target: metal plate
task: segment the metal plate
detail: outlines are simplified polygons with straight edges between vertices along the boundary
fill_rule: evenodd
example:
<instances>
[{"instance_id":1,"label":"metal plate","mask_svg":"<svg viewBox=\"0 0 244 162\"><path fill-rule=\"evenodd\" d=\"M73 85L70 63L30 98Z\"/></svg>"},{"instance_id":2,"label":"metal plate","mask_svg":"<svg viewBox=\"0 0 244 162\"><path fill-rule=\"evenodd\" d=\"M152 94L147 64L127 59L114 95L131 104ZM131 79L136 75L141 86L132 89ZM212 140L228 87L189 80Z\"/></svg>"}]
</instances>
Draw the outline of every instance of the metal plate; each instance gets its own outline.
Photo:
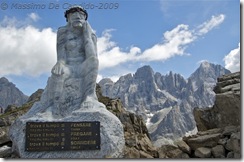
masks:
<instances>
[{"instance_id":1,"label":"metal plate","mask_svg":"<svg viewBox=\"0 0 244 162\"><path fill-rule=\"evenodd\" d=\"M26 140L25 151L55 151L84 150L100 150L100 122L96 121L92 122L87 122L26 122Z\"/></svg>"}]
</instances>

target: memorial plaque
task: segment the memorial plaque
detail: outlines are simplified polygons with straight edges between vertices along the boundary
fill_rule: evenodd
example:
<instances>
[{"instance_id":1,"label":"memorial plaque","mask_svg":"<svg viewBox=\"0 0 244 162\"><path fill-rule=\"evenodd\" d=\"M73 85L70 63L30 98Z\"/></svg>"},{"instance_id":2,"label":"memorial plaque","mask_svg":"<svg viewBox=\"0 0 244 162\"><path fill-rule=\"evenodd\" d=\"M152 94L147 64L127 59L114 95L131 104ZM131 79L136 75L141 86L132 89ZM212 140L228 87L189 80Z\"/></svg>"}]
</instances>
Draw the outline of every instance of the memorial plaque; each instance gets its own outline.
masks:
<instances>
[{"instance_id":1,"label":"memorial plaque","mask_svg":"<svg viewBox=\"0 0 244 162\"><path fill-rule=\"evenodd\" d=\"M63 151L74 150L100 150L100 122L95 121L93 122L26 122L26 140L25 151L58 151L65 150Z\"/></svg>"}]
</instances>

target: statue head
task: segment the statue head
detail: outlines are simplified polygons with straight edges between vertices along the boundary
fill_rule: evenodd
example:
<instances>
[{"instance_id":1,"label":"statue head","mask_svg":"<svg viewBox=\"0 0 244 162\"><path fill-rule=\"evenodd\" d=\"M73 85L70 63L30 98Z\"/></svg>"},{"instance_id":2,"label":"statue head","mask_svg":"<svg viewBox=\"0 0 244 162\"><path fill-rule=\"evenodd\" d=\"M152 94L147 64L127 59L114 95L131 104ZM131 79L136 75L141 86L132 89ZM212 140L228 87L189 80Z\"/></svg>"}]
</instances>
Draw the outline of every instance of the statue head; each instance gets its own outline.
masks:
<instances>
[{"instance_id":1,"label":"statue head","mask_svg":"<svg viewBox=\"0 0 244 162\"><path fill-rule=\"evenodd\" d=\"M66 19L67 23L68 21L68 15L72 13L78 12L82 14L84 14L85 18L86 21L88 17L88 13L87 12L83 7L75 5L76 6L71 6L70 8L65 11L64 15Z\"/></svg>"}]
</instances>

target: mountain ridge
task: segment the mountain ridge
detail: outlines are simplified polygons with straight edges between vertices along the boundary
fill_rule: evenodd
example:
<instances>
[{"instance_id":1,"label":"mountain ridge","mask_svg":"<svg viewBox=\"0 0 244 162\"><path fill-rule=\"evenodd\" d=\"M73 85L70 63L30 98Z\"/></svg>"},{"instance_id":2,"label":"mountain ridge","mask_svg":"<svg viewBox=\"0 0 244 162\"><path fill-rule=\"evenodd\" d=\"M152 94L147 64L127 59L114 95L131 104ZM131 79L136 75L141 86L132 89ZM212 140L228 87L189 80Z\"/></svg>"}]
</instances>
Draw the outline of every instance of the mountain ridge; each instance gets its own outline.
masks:
<instances>
[{"instance_id":1,"label":"mountain ridge","mask_svg":"<svg viewBox=\"0 0 244 162\"><path fill-rule=\"evenodd\" d=\"M206 62L202 62L198 68L186 80L181 74L173 73L172 71L165 75L163 75L158 72L154 73L153 69L148 65L140 68L133 74L128 74L120 77L117 82L106 82L110 79L103 79L98 83L102 89L103 95L112 98L120 98L127 110L142 116L148 126L152 140L157 141L163 138L179 138L189 131L194 130L196 125L194 119L192 111L194 107L206 107L214 104L215 94L213 90L219 76L230 73L231 72L221 66ZM153 116L160 116L165 118L159 119ZM160 111L166 109L170 111Z\"/></svg>"}]
</instances>

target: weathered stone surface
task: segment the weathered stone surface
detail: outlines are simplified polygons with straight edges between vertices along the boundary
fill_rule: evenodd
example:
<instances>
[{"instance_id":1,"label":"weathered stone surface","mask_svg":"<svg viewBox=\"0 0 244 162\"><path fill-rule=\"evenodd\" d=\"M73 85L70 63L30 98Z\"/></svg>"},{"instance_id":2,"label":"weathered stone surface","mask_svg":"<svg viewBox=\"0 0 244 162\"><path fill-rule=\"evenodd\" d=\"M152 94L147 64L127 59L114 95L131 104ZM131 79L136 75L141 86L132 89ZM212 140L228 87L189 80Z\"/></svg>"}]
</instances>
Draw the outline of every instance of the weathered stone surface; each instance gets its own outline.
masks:
<instances>
[{"instance_id":1,"label":"weathered stone surface","mask_svg":"<svg viewBox=\"0 0 244 162\"><path fill-rule=\"evenodd\" d=\"M9 127L0 127L0 145L1 145L5 143L10 141L10 139L8 135L9 129Z\"/></svg>"},{"instance_id":2,"label":"weathered stone surface","mask_svg":"<svg viewBox=\"0 0 244 162\"><path fill-rule=\"evenodd\" d=\"M234 158L236 159L240 159L241 158L241 154L239 153L234 153Z\"/></svg>"},{"instance_id":3,"label":"weathered stone surface","mask_svg":"<svg viewBox=\"0 0 244 162\"><path fill-rule=\"evenodd\" d=\"M230 152L227 154L227 158L234 158L234 152L230 151L232 152Z\"/></svg>"},{"instance_id":4,"label":"weathered stone surface","mask_svg":"<svg viewBox=\"0 0 244 162\"><path fill-rule=\"evenodd\" d=\"M165 152L161 150L158 151L159 155L159 158L163 158L161 159L165 158L169 158L167 157Z\"/></svg>"},{"instance_id":5,"label":"weathered stone surface","mask_svg":"<svg viewBox=\"0 0 244 162\"><path fill-rule=\"evenodd\" d=\"M187 159L191 157L186 153L182 153L181 158L183 159Z\"/></svg>"},{"instance_id":6,"label":"weathered stone surface","mask_svg":"<svg viewBox=\"0 0 244 162\"><path fill-rule=\"evenodd\" d=\"M216 128L212 129L209 129L205 131L199 131L198 130L197 135L201 135L200 136L213 134L222 133L223 130L220 128Z\"/></svg>"},{"instance_id":7,"label":"weathered stone surface","mask_svg":"<svg viewBox=\"0 0 244 162\"><path fill-rule=\"evenodd\" d=\"M140 155L140 158L154 158L154 157L148 154L143 151L139 151Z\"/></svg>"},{"instance_id":8,"label":"weathered stone surface","mask_svg":"<svg viewBox=\"0 0 244 162\"><path fill-rule=\"evenodd\" d=\"M18 107L15 105L8 105L4 112L5 113L13 111L17 109Z\"/></svg>"},{"instance_id":9,"label":"weathered stone surface","mask_svg":"<svg viewBox=\"0 0 244 162\"><path fill-rule=\"evenodd\" d=\"M176 149L168 151L167 153L166 151L166 156L169 158L182 158L183 155L185 158L185 155L183 151L177 148Z\"/></svg>"},{"instance_id":10,"label":"weathered stone surface","mask_svg":"<svg viewBox=\"0 0 244 162\"><path fill-rule=\"evenodd\" d=\"M39 89L35 92L29 97L27 102L34 102L39 101L44 90L43 89Z\"/></svg>"},{"instance_id":11,"label":"weathered stone surface","mask_svg":"<svg viewBox=\"0 0 244 162\"><path fill-rule=\"evenodd\" d=\"M198 149L203 147L207 148L211 150L211 158L240 158L241 156L241 146L240 148L241 142L240 144L241 137L240 133L239 126L227 126L224 128L218 128L212 129L205 131L201 131L196 134L191 136L185 137L183 139L188 145L191 149L191 150L195 150L194 155L192 153L187 155L191 156L189 157L196 157L195 153L197 153L197 157L206 158L206 157L200 154Z\"/></svg>"},{"instance_id":12,"label":"weathered stone surface","mask_svg":"<svg viewBox=\"0 0 244 162\"><path fill-rule=\"evenodd\" d=\"M166 144L168 145L162 145L159 149L158 147L159 158L168 158L167 153L167 152L177 149L177 146L173 145L172 145Z\"/></svg>"},{"instance_id":13,"label":"weathered stone surface","mask_svg":"<svg viewBox=\"0 0 244 162\"><path fill-rule=\"evenodd\" d=\"M187 149L183 147L185 147L185 145L180 149L179 150L178 146L170 144L166 144L168 145L163 145L158 149L159 157L160 158L189 158L188 154L185 153L181 150L182 148Z\"/></svg>"},{"instance_id":14,"label":"weathered stone surface","mask_svg":"<svg viewBox=\"0 0 244 162\"><path fill-rule=\"evenodd\" d=\"M5 145L1 147L0 148L0 158L4 158L10 156L12 152L11 149L12 148L6 145Z\"/></svg>"},{"instance_id":15,"label":"weathered stone surface","mask_svg":"<svg viewBox=\"0 0 244 162\"><path fill-rule=\"evenodd\" d=\"M236 125L236 126L240 125L241 119L241 104L240 95L231 93L232 94L216 94L216 99L215 104L213 107L214 111L216 111L217 118L216 119L216 123L217 127L222 127L222 128L228 125ZM217 115L217 113L218 113L220 114Z\"/></svg>"},{"instance_id":16,"label":"weathered stone surface","mask_svg":"<svg viewBox=\"0 0 244 162\"><path fill-rule=\"evenodd\" d=\"M225 145L227 142L228 138L226 137L224 138L219 139L218 144L219 144L223 146L225 146Z\"/></svg>"},{"instance_id":17,"label":"weathered stone surface","mask_svg":"<svg viewBox=\"0 0 244 162\"><path fill-rule=\"evenodd\" d=\"M210 108L201 109L197 108L194 109L194 117L199 131L204 130L215 128L223 128L230 125L235 126L239 126L241 123L241 110L240 89L240 72L229 74L218 78L218 82L214 90L216 94L216 100L215 98L214 106Z\"/></svg>"},{"instance_id":18,"label":"weathered stone surface","mask_svg":"<svg viewBox=\"0 0 244 162\"><path fill-rule=\"evenodd\" d=\"M201 148L196 149L194 154L196 157L205 158L210 158L211 156L211 149L209 148L203 147L199 147Z\"/></svg>"},{"instance_id":19,"label":"weathered stone surface","mask_svg":"<svg viewBox=\"0 0 244 162\"><path fill-rule=\"evenodd\" d=\"M230 138L231 139L228 139L226 144L225 147L227 150L232 151L236 153L240 153L240 147L241 149L240 144L240 132L236 132L238 133L233 133Z\"/></svg>"},{"instance_id":20,"label":"weathered stone surface","mask_svg":"<svg viewBox=\"0 0 244 162\"><path fill-rule=\"evenodd\" d=\"M105 101L106 105L109 111L110 111L118 117L122 124L124 129L125 145L125 153L124 158L140 158L140 155L144 156L145 155L151 155L147 157L152 157L157 158L159 157L157 149L153 145L150 139L148 131L145 123L142 118L142 117L133 113L129 112L124 109L123 105L119 99L109 99L100 95L102 100L98 99L101 101ZM145 153L140 153L143 152Z\"/></svg>"},{"instance_id":21,"label":"weathered stone surface","mask_svg":"<svg viewBox=\"0 0 244 162\"><path fill-rule=\"evenodd\" d=\"M215 117L214 116L213 117L214 113L212 113L212 108L210 107L211 108L207 107L209 108L195 108L193 109L193 113L196 123L196 125L198 129L198 131L205 131L209 129L215 128L217 127L215 122L214 121Z\"/></svg>"},{"instance_id":22,"label":"weathered stone surface","mask_svg":"<svg viewBox=\"0 0 244 162\"><path fill-rule=\"evenodd\" d=\"M225 149L222 145L218 145L214 147L213 147L211 151L212 151L212 155L216 158L224 158L225 156Z\"/></svg>"},{"instance_id":23,"label":"weathered stone surface","mask_svg":"<svg viewBox=\"0 0 244 162\"><path fill-rule=\"evenodd\" d=\"M129 148L131 147L127 148L126 147L124 154L124 158L140 158L140 151L137 149L133 147Z\"/></svg>"},{"instance_id":24,"label":"weathered stone surface","mask_svg":"<svg viewBox=\"0 0 244 162\"><path fill-rule=\"evenodd\" d=\"M195 150L200 147L212 147L216 146L220 138L220 134L221 135L219 132L218 134L214 134L201 136L195 138L191 138L186 141L187 144L194 150Z\"/></svg>"},{"instance_id":25,"label":"weathered stone surface","mask_svg":"<svg viewBox=\"0 0 244 162\"><path fill-rule=\"evenodd\" d=\"M225 136L230 136L231 134L236 132L240 130L239 129L237 126L226 126L224 129L223 133L221 133Z\"/></svg>"},{"instance_id":26,"label":"weathered stone surface","mask_svg":"<svg viewBox=\"0 0 244 162\"><path fill-rule=\"evenodd\" d=\"M191 154L191 148L183 141L177 141L176 144L179 148L179 149L188 154Z\"/></svg>"}]
</instances>

